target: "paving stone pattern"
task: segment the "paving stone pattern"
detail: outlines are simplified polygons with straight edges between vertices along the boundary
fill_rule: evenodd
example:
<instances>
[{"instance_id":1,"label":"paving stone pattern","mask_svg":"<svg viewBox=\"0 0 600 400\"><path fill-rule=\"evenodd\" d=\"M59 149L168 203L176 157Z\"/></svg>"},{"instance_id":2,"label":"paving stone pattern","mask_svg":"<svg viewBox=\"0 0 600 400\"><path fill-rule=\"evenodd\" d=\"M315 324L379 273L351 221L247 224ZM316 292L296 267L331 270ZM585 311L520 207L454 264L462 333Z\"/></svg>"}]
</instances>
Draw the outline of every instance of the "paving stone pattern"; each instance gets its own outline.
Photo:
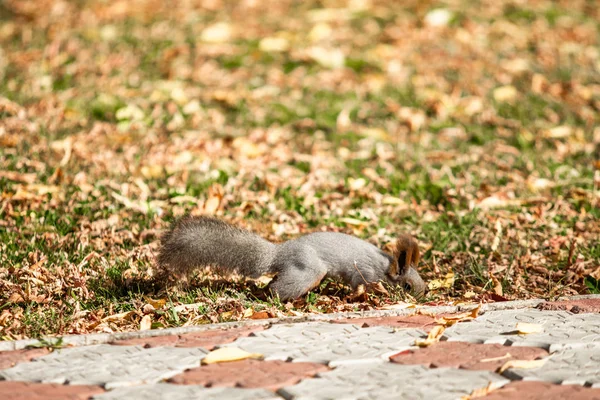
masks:
<instances>
[{"instance_id":1,"label":"paving stone pattern","mask_svg":"<svg viewBox=\"0 0 600 400\"><path fill-rule=\"evenodd\" d=\"M248 337L238 339L227 346L239 347L244 350L265 355L267 360L282 360L303 361L323 363L333 366L345 363L356 363L387 359L391 355L408 348L413 345L416 338L427 336L421 329L403 329L399 330L381 326L362 328L356 325L338 324L333 324L325 322L310 322L304 323L275 325L269 329L261 332L257 332Z\"/></svg>"},{"instance_id":2,"label":"paving stone pattern","mask_svg":"<svg viewBox=\"0 0 600 400\"><path fill-rule=\"evenodd\" d=\"M194 399L211 400L281 400L281 398L272 392L264 389L217 388L207 388L197 385L189 385L191 386L158 383L158 384L119 388L103 394L94 396L92 400L133 400L137 399L144 400L190 400Z\"/></svg>"},{"instance_id":3,"label":"paving stone pattern","mask_svg":"<svg viewBox=\"0 0 600 400\"><path fill-rule=\"evenodd\" d=\"M243 360L235 362L212 364L190 369L170 379L168 382L182 384L199 384L209 387L218 387L223 386L249 388L266 388L274 391L284 386L294 385L304 378L312 377L319 372L329 371L329 368L321 364L300 362L294 363L277 360L269 361Z\"/></svg>"},{"instance_id":4,"label":"paving stone pattern","mask_svg":"<svg viewBox=\"0 0 600 400\"><path fill-rule=\"evenodd\" d=\"M548 353L546 350L535 347L522 347L506 346L495 344L479 344L464 342L439 342L428 347L416 349L407 350L391 357L391 361L405 365L422 365L433 368L446 367L450 367L474 370L482 370L495 371L499 368L506 362L510 360L532 360L547 357Z\"/></svg>"},{"instance_id":5,"label":"paving stone pattern","mask_svg":"<svg viewBox=\"0 0 600 400\"><path fill-rule=\"evenodd\" d=\"M145 349L140 346L125 346L95 345L83 347L62 349L27 363L21 363L12 368L0 371L0 378L7 380L28 381L50 383L67 383L77 385L99 385L108 388L153 382L169 378L189 368L199 366L202 358L206 354L206 350L198 348L194 349L161 347L149 349Z\"/></svg>"},{"instance_id":6,"label":"paving stone pattern","mask_svg":"<svg viewBox=\"0 0 600 400\"><path fill-rule=\"evenodd\" d=\"M190 347L202 347L210 350L220 344L224 344L233 341L239 337L247 336L254 332L264 330L263 326L251 326L249 327L236 328L225 330L221 329L177 335L158 336L145 338L122 340L116 341L110 344L121 345L140 345L146 348L161 346Z\"/></svg>"},{"instance_id":7,"label":"paving stone pattern","mask_svg":"<svg viewBox=\"0 0 600 400\"><path fill-rule=\"evenodd\" d=\"M600 342L600 314L581 314L575 315L566 311L543 311L531 309L523 310L508 310L488 312L472 321L455 324L444 332L444 337L449 340L466 341L477 343L492 343L518 345L535 346L548 348L553 344L567 345L572 344L582 345L589 343ZM524 335L516 333L516 324L519 322L539 324L543 326L544 332Z\"/></svg>"},{"instance_id":8,"label":"paving stone pattern","mask_svg":"<svg viewBox=\"0 0 600 400\"><path fill-rule=\"evenodd\" d=\"M544 302L535 307L541 310L563 310L568 311L575 314L584 313L600 313L600 298L587 298L589 299L572 300L566 301Z\"/></svg>"},{"instance_id":9,"label":"paving stone pattern","mask_svg":"<svg viewBox=\"0 0 600 400\"><path fill-rule=\"evenodd\" d=\"M84 400L95 394L105 392L100 386L49 384L13 381L0 381L0 399L5 400Z\"/></svg>"},{"instance_id":10,"label":"paving stone pattern","mask_svg":"<svg viewBox=\"0 0 600 400\"><path fill-rule=\"evenodd\" d=\"M586 385L600 388L600 343L595 343L584 346L565 347L552 354L542 367L533 369L511 369L505 372L505 376L514 379L539 380L557 383L569 384Z\"/></svg>"},{"instance_id":11,"label":"paving stone pattern","mask_svg":"<svg viewBox=\"0 0 600 400\"><path fill-rule=\"evenodd\" d=\"M414 347L414 339L424 337L434 324L434 318L426 315L400 316L379 315L371 318L273 325L267 329L252 327L174 334L167 330L163 336L56 350L38 349L0 352L0 400L86 399L92 397L99 400L118 399L146 400L163 399L349 399L459 399L476 391L495 389L483 399L494 400L507 399L544 400L563 399L600 399L600 316L597 312L600 302L598 297L558 303L541 303L538 309L514 309L508 304L506 309L486 312L473 321L459 323L445 330L442 342L421 349ZM266 355L264 361L250 360L202 366L200 361L209 350L215 347L231 346ZM543 367L528 369L508 369L502 376L492 372L509 359L529 360L546 357ZM543 332L524 335L515 332L518 321L543 325Z\"/></svg>"},{"instance_id":12,"label":"paving stone pattern","mask_svg":"<svg viewBox=\"0 0 600 400\"><path fill-rule=\"evenodd\" d=\"M305 380L297 385L285 388L277 392L287 399L404 399L451 400L458 399L469 394L475 389L484 388L490 384L494 389L508 383L508 380L496 374L486 371L473 371L445 368L432 369L421 366L409 366L383 362L375 362L363 364L340 366L330 372L320 373L318 378Z\"/></svg>"},{"instance_id":13,"label":"paving stone pattern","mask_svg":"<svg viewBox=\"0 0 600 400\"><path fill-rule=\"evenodd\" d=\"M420 329L428 333L436 324L434 316L419 314L407 316L390 316L370 318L351 318L331 321L334 323L354 324L362 327L381 326L386 326L398 328L415 328Z\"/></svg>"},{"instance_id":14,"label":"paving stone pattern","mask_svg":"<svg viewBox=\"0 0 600 400\"><path fill-rule=\"evenodd\" d=\"M492 392L483 398L485 400L576 400L600 400L600 389L592 389L574 385L557 385L545 382L517 381L508 384L499 389Z\"/></svg>"},{"instance_id":15,"label":"paving stone pattern","mask_svg":"<svg viewBox=\"0 0 600 400\"><path fill-rule=\"evenodd\" d=\"M0 370L12 367L20 362L26 362L38 357L44 356L50 352L47 348L39 348L37 349L28 349L18 350L12 351L0 352Z\"/></svg>"}]
</instances>

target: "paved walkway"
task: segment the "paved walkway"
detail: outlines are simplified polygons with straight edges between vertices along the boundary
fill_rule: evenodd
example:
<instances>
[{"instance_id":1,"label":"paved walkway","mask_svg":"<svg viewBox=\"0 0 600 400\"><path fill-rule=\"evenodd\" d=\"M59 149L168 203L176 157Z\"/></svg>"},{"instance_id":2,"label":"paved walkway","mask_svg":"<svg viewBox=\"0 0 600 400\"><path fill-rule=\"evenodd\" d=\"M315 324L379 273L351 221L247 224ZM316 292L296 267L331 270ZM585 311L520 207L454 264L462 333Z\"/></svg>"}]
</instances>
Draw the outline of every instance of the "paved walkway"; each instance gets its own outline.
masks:
<instances>
[{"instance_id":1,"label":"paved walkway","mask_svg":"<svg viewBox=\"0 0 600 400\"><path fill-rule=\"evenodd\" d=\"M415 347L415 340L424 338L439 325L441 314L448 319L466 310L455 307L423 308L414 316L415 310L384 311L341 315L317 316L291 323L287 321L253 321L241 324L225 324L111 335L88 335L65 337L63 342L73 346L52 351L45 348L24 348L33 341L0 342L0 382L0 399L201 399L457 399L481 396L486 399L600 399L600 296L583 296L560 302L526 301L484 305L475 319L456 323L446 328L439 342L426 347ZM224 363L201 365L201 361L212 349L233 347L264 355L264 360L251 359Z\"/></svg>"}]
</instances>

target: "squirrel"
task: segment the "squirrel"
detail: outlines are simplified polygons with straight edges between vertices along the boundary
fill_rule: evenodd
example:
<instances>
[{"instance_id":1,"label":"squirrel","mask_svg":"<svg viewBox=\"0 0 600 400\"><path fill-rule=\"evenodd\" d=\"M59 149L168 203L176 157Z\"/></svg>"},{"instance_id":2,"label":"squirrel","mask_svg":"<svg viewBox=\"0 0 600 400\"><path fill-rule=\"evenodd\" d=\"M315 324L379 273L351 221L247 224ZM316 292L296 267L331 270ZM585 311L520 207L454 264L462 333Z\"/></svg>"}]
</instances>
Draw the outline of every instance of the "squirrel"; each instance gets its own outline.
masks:
<instances>
[{"instance_id":1,"label":"squirrel","mask_svg":"<svg viewBox=\"0 0 600 400\"><path fill-rule=\"evenodd\" d=\"M282 301L294 300L302 296L318 285L326 277L335 278L349 285L356 290L362 285L381 281L393 285L399 285L420 298L426 290L426 285L416 270L420 257L417 242L409 235L401 235L396 242L395 251L390 255L368 242L347 234L331 232L315 232L278 244L270 242L252 232L234 226L217 218L205 216L194 217L188 215L173 224L170 230L162 236L158 264L160 272L178 276L189 274L196 268L210 266L241 274L254 279L267 274L276 274L269 286L270 291Z\"/></svg>"}]
</instances>

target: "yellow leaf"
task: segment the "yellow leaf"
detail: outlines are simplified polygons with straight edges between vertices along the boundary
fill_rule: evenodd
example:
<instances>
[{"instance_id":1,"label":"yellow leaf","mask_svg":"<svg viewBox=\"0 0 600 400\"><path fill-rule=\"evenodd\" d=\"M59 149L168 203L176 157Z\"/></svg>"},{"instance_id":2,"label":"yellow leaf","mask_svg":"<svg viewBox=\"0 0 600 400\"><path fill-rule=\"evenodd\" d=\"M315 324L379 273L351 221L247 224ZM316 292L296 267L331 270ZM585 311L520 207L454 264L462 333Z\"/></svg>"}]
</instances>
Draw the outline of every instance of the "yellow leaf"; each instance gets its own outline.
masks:
<instances>
[{"instance_id":1,"label":"yellow leaf","mask_svg":"<svg viewBox=\"0 0 600 400\"><path fill-rule=\"evenodd\" d=\"M129 312L125 312L111 315L106 317L102 319L102 321L109 322L114 322L123 321L128 319L136 312L132 311L127 311Z\"/></svg>"},{"instance_id":2,"label":"yellow leaf","mask_svg":"<svg viewBox=\"0 0 600 400\"><path fill-rule=\"evenodd\" d=\"M433 27L440 27L447 26L454 16L452 12L447 9L442 8L438 8L431 11L427 13L424 19L424 23L428 26Z\"/></svg>"},{"instance_id":3,"label":"yellow leaf","mask_svg":"<svg viewBox=\"0 0 600 400\"><path fill-rule=\"evenodd\" d=\"M367 223L364 221L353 218L342 218L341 221L348 225L359 226L365 226Z\"/></svg>"},{"instance_id":4,"label":"yellow leaf","mask_svg":"<svg viewBox=\"0 0 600 400\"><path fill-rule=\"evenodd\" d=\"M419 339L415 340L415 345L422 347L427 347L433 344L438 342L442 336L443 332L445 331L445 327L442 325L437 325L432 328L428 335L427 339Z\"/></svg>"},{"instance_id":5,"label":"yellow leaf","mask_svg":"<svg viewBox=\"0 0 600 400\"><path fill-rule=\"evenodd\" d=\"M333 48L313 47L308 50L308 55L315 61L322 66L327 68L334 69L338 69L344 67L345 63L345 54L341 49Z\"/></svg>"},{"instance_id":6,"label":"yellow leaf","mask_svg":"<svg viewBox=\"0 0 600 400\"><path fill-rule=\"evenodd\" d=\"M509 102L515 99L517 95L517 90L514 86L508 85L506 86L502 86L494 89L493 94L494 99L499 102Z\"/></svg>"},{"instance_id":7,"label":"yellow leaf","mask_svg":"<svg viewBox=\"0 0 600 400\"><path fill-rule=\"evenodd\" d=\"M286 38L280 37L265 37L260 41L259 46L259 50L266 52L281 52L285 51L289 49L289 42Z\"/></svg>"},{"instance_id":8,"label":"yellow leaf","mask_svg":"<svg viewBox=\"0 0 600 400\"><path fill-rule=\"evenodd\" d=\"M226 42L230 40L232 35L232 29L231 25L225 22L220 22L209 26L205 28L202 32L200 36L202 41L210 43L222 43Z\"/></svg>"},{"instance_id":9,"label":"yellow leaf","mask_svg":"<svg viewBox=\"0 0 600 400\"><path fill-rule=\"evenodd\" d=\"M380 309L385 310L399 310L412 308L416 308L416 305L414 304L404 302L400 302L396 304L387 305L380 308Z\"/></svg>"},{"instance_id":10,"label":"yellow leaf","mask_svg":"<svg viewBox=\"0 0 600 400\"><path fill-rule=\"evenodd\" d=\"M471 395L464 396L460 399L463 400L470 400L476 398L484 397L491 393L491 392L497 388L497 384L493 382L489 382L487 386L486 387L474 389L470 394Z\"/></svg>"},{"instance_id":11,"label":"yellow leaf","mask_svg":"<svg viewBox=\"0 0 600 400\"><path fill-rule=\"evenodd\" d=\"M405 201L397 197L388 196L384 196L382 200L382 203L386 205L407 205Z\"/></svg>"},{"instance_id":12,"label":"yellow leaf","mask_svg":"<svg viewBox=\"0 0 600 400\"><path fill-rule=\"evenodd\" d=\"M544 331L543 326L539 324L520 322L516 324L516 330L517 330L519 334L525 334L540 333Z\"/></svg>"},{"instance_id":13,"label":"yellow leaf","mask_svg":"<svg viewBox=\"0 0 600 400\"><path fill-rule=\"evenodd\" d=\"M250 358L255 359L262 359L264 355L256 353L250 353L238 348L234 347L225 347L212 351L205 356L202 360L202 365L210 364L226 362L236 361Z\"/></svg>"},{"instance_id":14,"label":"yellow leaf","mask_svg":"<svg viewBox=\"0 0 600 400\"><path fill-rule=\"evenodd\" d=\"M556 138L554 139L562 138L566 138L572 135L573 131L573 129L569 126L558 126L547 130L544 134L544 136L548 138Z\"/></svg>"},{"instance_id":15,"label":"yellow leaf","mask_svg":"<svg viewBox=\"0 0 600 400\"><path fill-rule=\"evenodd\" d=\"M152 319L150 315L146 315L141 319L140 323L140 327L139 330L142 331L149 330L151 329Z\"/></svg>"},{"instance_id":16,"label":"yellow leaf","mask_svg":"<svg viewBox=\"0 0 600 400\"><path fill-rule=\"evenodd\" d=\"M454 285L454 281L455 277L453 272L448 272L444 278L444 279L433 280L428 283L428 286L429 290L435 290L441 288L450 288Z\"/></svg>"},{"instance_id":17,"label":"yellow leaf","mask_svg":"<svg viewBox=\"0 0 600 400\"><path fill-rule=\"evenodd\" d=\"M446 326L446 327L451 326L458 322L469 321L475 319L478 315L479 309L480 311L481 304L472 310L455 315L451 315L435 319L436 323Z\"/></svg>"},{"instance_id":18,"label":"yellow leaf","mask_svg":"<svg viewBox=\"0 0 600 400\"><path fill-rule=\"evenodd\" d=\"M538 368L543 366L549 357L548 358L536 360L510 360L503 364L497 371L497 373L501 374L505 371L510 368L517 369L525 369Z\"/></svg>"},{"instance_id":19,"label":"yellow leaf","mask_svg":"<svg viewBox=\"0 0 600 400\"><path fill-rule=\"evenodd\" d=\"M146 297L148 298L145 298L146 302L151 305L156 309L160 309L163 308L166 303L167 300L165 299L157 299L157 300L150 298Z\"/></svg>"},{"instance_id":20,"label":"yellow leaf","mask_svg":"<svg viewBox=\"0 0 600 400\"><path fill-rule=\"evenodd\" d=\"M350 189L354 191L361 189L366 186L367 182L364 178L360 178L356 179L352 178L349 178L348 181Z\"/></svg>"}]
</instances>

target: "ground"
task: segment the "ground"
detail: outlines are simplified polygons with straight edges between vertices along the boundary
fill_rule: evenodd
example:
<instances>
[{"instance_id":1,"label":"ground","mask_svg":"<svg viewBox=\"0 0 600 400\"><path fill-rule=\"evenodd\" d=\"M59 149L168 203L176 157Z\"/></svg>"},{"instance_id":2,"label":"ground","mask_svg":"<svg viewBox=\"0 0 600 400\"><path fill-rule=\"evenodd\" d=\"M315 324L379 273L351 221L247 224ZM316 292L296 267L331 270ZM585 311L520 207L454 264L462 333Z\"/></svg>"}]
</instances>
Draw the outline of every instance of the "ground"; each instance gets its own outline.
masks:
<instances>
[{"instance_id":1,"label":"ground","mask_svg":"<svg viewBox=\"0 0 600 400\"><path fill-rule=\"evenodd\" d=\"M348 302L349 289L330 281L295 303L283 304L266 296L260 283L198 275L181 288L153 286L158 238L171 222L186 213L216 215L276 242L321 229L348 232L385 248L399 232L416 236L424 257L419 269L433 289L423 301L437 304L598 293L600 273L600 120L600 11L592 1L455 1L449 2L319 1L111 1L5 0L0 7L0 338L7 340L50 335L144 329L277 316L382 308L401 300L414 301L399 291Z\"/></svg>"}]
</instances>

